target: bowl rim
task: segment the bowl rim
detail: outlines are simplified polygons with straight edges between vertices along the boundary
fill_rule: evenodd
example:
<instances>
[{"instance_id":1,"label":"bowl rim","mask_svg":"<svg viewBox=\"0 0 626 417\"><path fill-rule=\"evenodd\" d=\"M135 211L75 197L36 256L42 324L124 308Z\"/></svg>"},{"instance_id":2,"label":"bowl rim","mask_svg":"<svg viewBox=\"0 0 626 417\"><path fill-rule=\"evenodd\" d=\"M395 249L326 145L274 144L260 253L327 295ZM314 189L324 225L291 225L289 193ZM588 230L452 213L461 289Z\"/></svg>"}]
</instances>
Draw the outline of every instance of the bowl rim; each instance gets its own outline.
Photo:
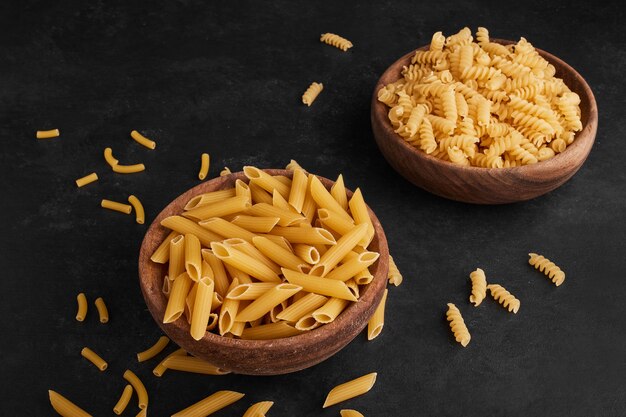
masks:
<instances>
[{"instance_id":1,"label":"bowl rim","mask_svg":"<svg viewBox=\"0 0 626 417\"><path fill-rule=\"evenodd\" d=\"M162 264L157 264L150 260L151 255L169 233L169 229L161 226L160 222L166 217L180 214L181 210L174 214L165 214L170 207L178 205L182 208L189 198L202 193L209 187L213 191L234 187L236 179L248 180L242 170L203 182L182 193L163 208L147 229L140 248L139 261L139 276L140 286L144 300L153 318L161 328L174 342L178 343L176 335L182 332L188 338L188 342L210 345L218 349L236 348L240 350L253 350L264 349L272 351L280 351L294 346L295 340L299 346L312 344L333 336L351 324L353 317L366 310L381 297L387 282L388 262L381 262L385 259L389 259L388 243L382 225L371 208L367 206L377 236L379 258L370 268L375 268L374 277L361 293L358 301L352 303L332 322L298 335L278 339L260 340L228 338L207 330L201 340L196 341L190 336L190 324L182 317L171 323L162 323L163 309L158 309L153 299L149 296L152 292L145 278L150 267L162 268ZM284 169L262 169L272 175L283 175L291 177L294 171ZM159 239L149 242L147 237L159 233ZM332 180L316 175L323 182L335 183ZM156 289L162 301L166 300L160 288ZM346 188L348 198L354 193ZM156 316L157 310L161 317ZM193 350L188 351L193 354Z\"/></svg>"},{"instance_id":2,"label":"bowl rim","mask_svg":"<svg viewBox=\"0 0 626 417\"><path fill-rule=\"evenodd\" d=\"M560 163L580 147L585 160L594 143L597 132L598 118L597 102L593 93L585 79L571 66L556 56L544 50L535 47L536 51L546 60L557 67L557 75L560 67L571 73L581 86L583 91L574 91L589 102L589 106L586 123L581 131L576 132L574 141L562 152L547 160L538 162L534 164L513 167L491 168L458 165L432 156L411 145L394 130L387 116L388 107L378 100L378 91L390 82L385 79L395 76L394 80L399 80L399 74L391 74L399 64L410 64L410 59L416 51L429 49L429 43L411 51L399 58L386 69L376 83L372 98L372 120L376 119L384 130L393 133L390 137L401 145L403 149L415 157L443 169L457 171L460 175L478 172L488 172L490 176L498 172L506 175L512 173L519 175L540 175L561 168ZM515 44L517 41L494 38L489 41L505 45Z\"/></svg>"}]
</instances>

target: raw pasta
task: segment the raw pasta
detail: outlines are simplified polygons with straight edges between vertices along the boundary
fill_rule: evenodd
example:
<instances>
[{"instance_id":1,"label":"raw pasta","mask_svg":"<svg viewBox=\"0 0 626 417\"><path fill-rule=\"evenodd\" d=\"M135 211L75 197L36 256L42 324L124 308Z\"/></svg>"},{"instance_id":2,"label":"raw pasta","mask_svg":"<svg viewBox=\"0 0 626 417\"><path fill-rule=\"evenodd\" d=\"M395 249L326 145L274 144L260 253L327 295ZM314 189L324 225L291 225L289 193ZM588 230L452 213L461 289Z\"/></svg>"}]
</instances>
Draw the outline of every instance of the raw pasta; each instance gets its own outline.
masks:
<instances>
[{"instance_id":1,"label":"raw pasta","mask_svg":"<svg viewBox=\"0 0 626 417\"><path fill-rule=\"evenodd\" d=\"M353 46L352 42L338 35L331 33L325 33L321 35L320 40L322 42L335 47L342 50L342 51L346 51Z\"/></svg>"},{"instance_id":2,"label":"raw pasta","mask_svg":"<svg viewBox=\"0 0 626 417\"><path fill-rule=\"evenodd\" d=\"M92 417L92 415L88 413L66 398L60 394L52 390L49 390L49 399L52 406L55 411L60 415L64 417Z\"/></svg>"},{"instance_id":3,"label":"raw pasta","mask_svg":"<svg viewBox=\"0 0 626 417\"><path fill-rule=\"evenodd\" d=\"M88 174L88 175L78 179L75 181L78 187L82 187L98 180L98 176L95 172L94 173Z\"/></svg>"},{"instance_id":4,"label":"raw pasta","mask_svg":"<svg viewBox=\"0 0 626 417\"><path fill-rule=\"evenodd\" d=\"M142 362L151 359L156 356L165 349L165 347L169 344L170 340L167 336L161 336L157 342L148 349L137 354L138 362Z\"/></svg>"},{"instance_id":5,"label":"raw pasta","mask_svg":"<svg viewBox=\"0 0 626 417\"><path fill-rule=\"evenodd\" d=\"M374 313L368 322L367 333L368 340L372 340L377 337L382 331L384 324L385 306L388 293L388 289L385 289L383 296L379 304Z\"/></svg>"},{"instance_id":6,"label":"raw pasta","mask_svg":"<svg viewBox=\"0 0 626 417\"><path fill-rule=\"evenodd\" d=\"M60 132L59 129L51 129L53 130L41 131L37 131L36 134L37 139L45 139L52 138L60 136Z\"/></svg>"},{"instance_id":7,"label":"raw pasta","mask_svg":"<svg viewBox=\"0 0 626 417\"><path fill-rule=\"evenodd\" d=\"M219 391L202 400L172 415L172 417L205 417L237 401L242 398L244 394L232 391Z\"/></svg>"},{"instance_id":8,"label":"raw pasta","mask_svg":"<svg viewBox=\"0 0 626 417\"><path fill-rule=\"evenodd\" d=\"M565 273L555 264L548 259L542 256L535 253L529 253L529 264L533 266L538 270L542 272L551 279L551 280L556 286L560 286L564 281L565 277Z\"/></svg>"},{"instance_id":9,"label":"raw pasta","mask_svg":"<svg viewBox=\"0 0 626 417\"><path fill-rule=\"evenodd\" d=\"M340 413L341 417L364 417L363 414L355 410L351 409L342 409L344 410L340 410Z\"/></svg>"},{"instance_id":10,"label":"raw pasta","mask_svg":"<svg viewBox=\"0 0 626 417\"><path fill-rule=\"evenodd\" d=\"M87 347L84 347L81 351L81 355L92 363L101 371L103 371L107 369L108 365L106 361L105 361L98 355L93 351Z\"/></svg>"},{"instance_id":11,"label":"raw pasta","mask_svg":"<svg viewBox=\"0 0 626 417\"><path fill-rule=\"evenodd\" d=\"M264 417L271 407L273 406L274 402L270 401L259 402L254 404L248 408L246 412L244 413L243 417Z\"/></svg>"},{"instance_id":12,"label":"raw pasta","mask_svg":"<svg viewBox=\"0 0 626 417\"><path fill-rule=\"evenodd\" d=\"M98 297L95 301L94 303L97 309L99 316L99 321L104 324L109 322L109 315L107 307L104 301L101 297Z\"/></svg>"},{"instance_id":13,"label":"raw pasta","mask_svg":"<svg viewBox=\"0 0 626 417\"><path fill-rule=\"evenodd\" d=\"M472 285L472 293L469 298L469 301L475 305L476 307L480 305L483 300L486 296L487 283L485 274L483 270L478 267L476 270L470 273L470 277Z\"/></svg>"},{"instance_id":14,"label":"raw pasta","mask_svg":"<svg viewBox=\"0 0 626 417\"><path fill-rule=\"evenodd\" d=\"M139 224L144 224L145 220L145 214L143 206L139 199L136 196L132 195L128 197L129 204L130 203L135 211L136 221Z\"/></svg>"},{"instance_id":15,"label":"raw pasta","mask_svg":"<svg viewBox=\"0 0 626 417\"><path fill-rule=\"evenodd\" d=\"M198 358L181 354L175 354L167 357L162 363L165 368L168 369L185 372L209 375L224 375L229 373L230 371L224 370Z\"/></svg>"},{"instance_id":16,"label":"raw pasta","mask_svg":"<svg viewBox=\"0 0 626 417\"><path fill-rule=\"evenodd\" d=\"M459 310L453 303L447 303L448 309L446 313L446 316L456 341L460 343L464 348L468 345L471 339L471 337L467 327Z\"/></svg>"},{"instance_id":17,"label":"raw pasta","mask_svg":"<svg viewBox=\"0 0 626 417\"><path fill-rule=\"evenodd\" d=\"M123 378L129 382L133 387L138 397L138 405L140 409L145 409L148 405L148 395L144 385L138 377L131 370L126 370L123 375Z\"/></svg>"},{"instance_id":18,"label":"raw pasta","mask_svg":"<svg viewBox=\"0 0 626 417\"><path fill-rule=\"evenodd\" d=\"M486 287L490 291L493 298L505 307L510 312L517 313L520 307L520 301L516 298L509 292L505 288L498 284L491 284Z\"/></svg>"},{"instance_id":19,"label":"raw pasta","mask_svg":"<svg viewBox=\"0 0 626 417\"><path fill-rule=\"evenodd\" d=\"M204 180L207 176L208 174L210 161L210 157L208 153L203 153L201 156L201 166L199 172L198 177L200 180Z\"/></svg>"},{"instance_id":20,"label":"raw pasta","mask_svg":"<svg viewBox=\"0 0 626 417\"><path fill-rule=\"evenodd\" d=\"M114 406L113 411L118 415L122 414L126 408L132 396L133 390L132 385L126 385L118 401Z\"/></svg>"},{"instance_id":21,"label":"raw pasta","mask_svg":"<svg viewBox=\"0 0 626 417\"><path fill-rule=\"evenodd\" d=\"M321 83L313 82L307 89L302 96L302 102L308 106L310 106L314 102L318 95L322 92L323 88L323 84Z\"/></svg>"},{"instance_id":22,"label":"raw pasta","mask_svg":"<svg viewBox=\"0 0 626 417\"><path fill-rule=\"evenodd\" d=\"M126 214L130 214L132 211L132 206L130 205L125 204L109 200L103 199L102 199L101 203L101 207L120 212Z\"/></svg>"},{"instance_id":23,"label":"raw pasta","mask_svg":"<svg viewBox=\"0 0 626 417\"><path fill-rule=\"evenodd\" d=\"M402 283L403 279L403 277L398 268L391 254L389 257L389 263L388 280L389 284L394 284L392 285L398 286Z\"/></svg>"},{"instance_id":24,"label":"raw pasta","mask_svg":"<svg viewBox=\"0 0 626 417\"><path fill-rule=\"evenodd\" d=\"M138 132L138 131L135 130L131 131L130 135L136 142L149 149L154 150L156 147L156 143L142 135Z\"/></svg>"},{"instance_id":25,"label":"raw pasta","mask_svg":"<svg viewBox=\"0 0 626 417\"><path fill-rule=\"evenodd\" d=\"M366 393L371 390L376 381L377 373L374 372L352 380L334 387L328 394L323 406L325 408L338 403Z\"/></svg>"},{"instance_id":26,"label":"raw pasta","mask_svg":"<svg viewBox=\"0 0 626 417\"><path fill-rule=\"evenodd\" d=\"M84 293L79 293L77 296L78 310L77 308L76 320L80 322L84 321L85 318L88 310L88 305L86 297Z\"/></svg>"}]
</instances>

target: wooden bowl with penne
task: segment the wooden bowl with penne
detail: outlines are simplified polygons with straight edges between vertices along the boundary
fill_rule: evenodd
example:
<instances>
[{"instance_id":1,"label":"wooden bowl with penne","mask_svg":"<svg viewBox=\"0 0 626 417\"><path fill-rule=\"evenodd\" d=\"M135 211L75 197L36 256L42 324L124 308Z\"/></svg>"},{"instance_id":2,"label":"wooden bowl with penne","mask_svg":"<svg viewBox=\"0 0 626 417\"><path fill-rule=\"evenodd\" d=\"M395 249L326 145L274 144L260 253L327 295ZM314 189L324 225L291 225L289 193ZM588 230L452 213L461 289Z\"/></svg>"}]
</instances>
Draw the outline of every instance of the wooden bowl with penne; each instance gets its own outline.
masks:
<instances>
[{"instance_id":1,"label":"wooden bowl with penne","mask_svg":"<svg viewBox=\"0 0 626 417\"><path fill-rule=\"evenodd\" d=\"M565 62L550 53L534 48L523 38L518 42L488 38L468 48L469 65L465 66L452 58L454 52L446 53L448 39L442 53L451 59L449 65L428 45L407 54L390 66L380 78L374 90L371 106L371 120L374 137L384 157L397 172L414 184L436 195L458 201L479 204L501 204L529 200L554 190L572 177L584 163L593 145L597 131L598 111L594 95L583 77ZM489 102L482 124L480 113L481 100ZM488 51L484 66L476 62ZM434 67L438 68L434 73L420 72ZM524 48L529 45L529 52L523 56ZM459 60L463 51L461 46L458 50Z\"/></svg>"},{"instance_id":2,"label":"wooden bowl with penne","mask_svg":"<svg viewBox=\"0 0 626 417\"><path fill-rule=\"evenodd\" d=\"M245 166L244 172L234 173L205 182L189 190L170 203L151 224L142 243L139 258L139 277L141 290L150 313L166 334L177 344L192 355L216 366L220 371L254 375L272 375L290 373L313 366L341 350L365 328L381 300L386 287L389 264L389 255L386 238L380 222L363 200L360 191L345 190L342 180L335 182L299 170L260 169Z\"/></svg>"}]
</instances>

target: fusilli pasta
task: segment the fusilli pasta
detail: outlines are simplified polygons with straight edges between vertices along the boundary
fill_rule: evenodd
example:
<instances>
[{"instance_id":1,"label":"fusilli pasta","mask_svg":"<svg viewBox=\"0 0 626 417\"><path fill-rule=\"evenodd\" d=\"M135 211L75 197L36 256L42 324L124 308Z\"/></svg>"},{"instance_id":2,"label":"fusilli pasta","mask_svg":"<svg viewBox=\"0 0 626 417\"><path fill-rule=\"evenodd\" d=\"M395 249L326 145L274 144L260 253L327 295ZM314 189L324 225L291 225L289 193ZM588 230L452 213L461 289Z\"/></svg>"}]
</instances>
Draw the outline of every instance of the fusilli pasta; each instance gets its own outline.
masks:
<instances>
[{"instance_id":1,"label":"fusilli pasta","mask_svg":"<svg viewBox=\"0 0 626 417\"><path fill-rule=\"evenodd\" d=\"M565 273L555 264L548 259L541 255L534 253L529 253L529 264L533 266L538 270L542 272L551 279L556 286L560 286L564 282L565 278Z\"/></svg>"}]
</instances>

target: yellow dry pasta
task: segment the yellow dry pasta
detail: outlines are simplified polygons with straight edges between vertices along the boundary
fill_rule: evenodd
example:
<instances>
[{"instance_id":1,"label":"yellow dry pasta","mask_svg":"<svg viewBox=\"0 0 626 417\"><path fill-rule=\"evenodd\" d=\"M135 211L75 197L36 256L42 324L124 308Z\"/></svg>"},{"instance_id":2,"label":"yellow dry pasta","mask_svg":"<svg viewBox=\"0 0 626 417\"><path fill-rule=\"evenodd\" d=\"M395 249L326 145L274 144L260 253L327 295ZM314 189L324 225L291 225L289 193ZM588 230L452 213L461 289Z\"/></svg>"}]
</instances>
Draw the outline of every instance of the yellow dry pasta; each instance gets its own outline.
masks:
<instances>
[{"instance_id":1,"label":"yellow dry pasta","mask_svg":"<svg viewBox=\"0 0 626 417\"><path fill-rule=\"evenodd\" d=\"M144 224L145 220L145 212L142 204L139 199L135 196L131 194L128 198L129 203L131 204L135 212L136 220L137 224Z\"/></svg>"},{"instance_id":2,"label":"yellow dry pasta","mask_svg":"<svg viewBox=\"0 0 626 417\"><path fill-rule=\"evenodd\" d=\"M565 273L555 264L548 259L541 255L534 253L529 253L529 264L536 268L538 270L542 272L551 279L551 280L556 286L560 286L564 282L565 278Z\"/></svg>"},{"instance_id":3,"label":"yellow dry pasta","mask_svg":"<svg viewBox=\"0 0 626 417\"><path fill-rule=\"evenodd\" d=\"M112 166L112 170L117 173L128 174L140 172L145 170L145 165L140 163L141 164L127 165L123 165L117 164Z\"/></svg>"},{"instance_id":4,"label":"yellow dry pasta","mask_svg":"<svg viewBox=\"0 0 626 417\"><path fill-rule=\"evenodd\" d=\"M194 197L190 199L188 203L185 205L184 210L189 210L197 208L206 205L218 202L226 199L232 197L236 197L236 192L235 188L230 188L228 189L215 191L194 196Z\"/></svg>"},{"instance_id":5,"label":"yellow dry pasta","mask_svg":"<svg viewBox=\"0 0 626 417\"><path fill-rule=\"evenodd\" d=\"M170 340L167 336L161 336L156 343L149 348L144 351L137 353L137 358L138 362L143 362L151 359L156 356L165 349L165 347L169 344Z\"/></svg>"},{"instance_id":6,"label":"yellow dry pasta","mask_svg":"<svg viewBox=\"0 0 626 417\"><path fill-rule=\"evenodd\" d=\"M211 375L224 375L231 372L220 368L205 361L195 357L178 354L168 356L162 363L166 369L174 370L184 372Z\"/></svg>"},{"instance_id":7,"label":"yellow dry pasta","mask_svg":"<svg viewBox=\"0 0 626 417\"><path fill-rule=\"evenodd\" d=\"M82 187L86 185L94 182L98 180L98 175L94 172L76 180L75 182L76 182L77 187Z\"/></svg>"},{"instance_id":8,"label":"yellow dry pasta","mask_svg":"<svg viewBox=\"0 0 626 417\"><path fill-rule=\"evenodd\" d=\"M379 304L374 313L368 322L367 331L367 336L368 340L372 340L379 336L382 331L384 324L385 308L388 291L389 290L385 289L383 296Z\"/></svg>"},{"instance_id":9,"label":"yellow dry pasta","mask_svg":"<svg viewBox=\"0 0 626 417\"><path fill-rule=\"evenodd\" d=\"M129 370L126 370L123 375L123 378L131 384L137 394L138 398L138 405L140 409L146 409L148 405L148 394L142 381L138 378L136 374Z\"/></svg>"},{"instance_id":10,"label":"yellow dry pasta","mask_svg":"<svg viewBox=\"0 0 626 417\"><path fill-rule=\"evenodd\" d=\"M464 348L468 345L471 339L471 336L468 329L458 308L452 303L447 303L448 309L446 313L446 317L450 327L454 335L456 341L460 343Z\"/></svg>"},{"instance_id":11,"label":"yellow dry pasta","mask_svg":"<svg viewBox=\"0 0 626 417\"><path fill-rule=\"evenodd\" d=\"M202 400L172 415L172 417L205 417L237 401L242 398L244 394L232 391L219 391Z\"/></svg>"},{"instance_id":12,"label":"yellow dry pasta","mask_svg":"<svg viewBox=\"0 0 626 417\"><path fill-rule=\"evenodd\" d=\"M297 286L301 286L304 291L310 292L330 297L334 297L344 299L350 301L357 301L344 282L337 280L319 277L285 269L283 268L282 272L288 282Z\"/></svg>"},{"instance_id":13,"label":"yellow dry pasta","mask_svg":"<svg viewBox=\"0 0 626 417\"><path fill-rule=\"evenodd\" d=\"M392 285L398 286L402 283L403 279L403 277L398 268L392 256L390 254L389 259L389 263L388 280L389 284L394 284Z\"/></svg>"},{"instance_id":14,"label":"yellow dry pasta","mask_svg":"<svg viewBox=\"0 0 626 417\"><path fill-rule=\"evenodd\" d=\"M283 283L275 286L256 299L241 311L239 311L234 321L246 322L250 322L258 319L262 317L274 307L287 299L302 289L300 286L289 283Z\"/></svg>"},{"instance_id":15,"label":"yellow dry pasta","mask_svg":"<svg viewBox=\"0 0 626 417\"><path fill-rule=\"evenodd\" d=\"M302 333L302 331L294 327L283 321L272 323L245 328L241 334L241 339L256 340L268 340L295 336Z\"/></svg>"},{"instance_id":16,"label":"yellow dry pasta","mask_svg":"<svg viewBox=\"0 0 626 417\"><path fill-rule=\"evenodd\" d=\"M101 203L101 207L111 210L120 212L126 214L130 214L132 211L132 206L130 205L125 204L105 199L102 199Z\"/></svg>"},{"instance_id":17,"label":"yellow dry pasta","mask_svg":"<svg viewBox=\"0 0 626 417\"><path fill-rule=\"evenodd\" d=\"M130 135L136 142L149 149L154 150L156 147L156 143L153 141L147 138L134 129L133 131L131 131Z\"/></svg>"},{"instance_id":18,"label":"yellow dry pasta","mask_svg":"<svg viewBox=\"0 0 626 417\"><path fill-rule=\"evenodd\" d=\"M494 299L510 312L517 313L520 307L520 301L516 298L508 291L505 288L498 284L491 284L486 286L487 287Z\"/></svg>"},{"instance_id":19,"label":"yellow dry pasta","mask_svg":"<svg viewBox=\"0 0 626 417\"><path fill-rule=\"evenodd\" d=\"M81 355L88 360L94 365L101 371L106 370L108 366L107 362L105 361L97 354L92 350L85 346L81 351Z\"/></svg>"},{"instance_id":20,"label":"yellow dry pasta","mask_svg":"<svg viewBox=\"0 0 626 417\"><path fill-rule=\"evenodd\" d=\"M375 383L377 375L378 374L374 372L352 380L334 387L328 394L324 403L323 408L336 404L366 393L371 390Z\"/></svg>"},{"instance_id":21,"label":"yellow dry pasta","mask_svg":"<svg viewBox=\"0 0 626 417\"><path fill-rule=\"evenodd\" d=\"M253 233L269 233L277 224L281 219L278 217L270 217L241 215L237 215L231 222L233 224L249 231Z\"/></svg>"},{"instance_id":22,"label":"yellow dry pasta","mask_svg":"<svg viewBox=\"0 0 626 417\"><path fill-rule=\"evenodd\" d=\"M363 414L355 410L351 409L341 409L340 412L341 417L364 417Z\"/></svg>"},{"instance_id":23,"label":"yellow dry pasta","mask_svg":"<svg viewBox=\"0 0 626 417\"><path fill-rule=\"evenodd\" d=\"M208 153L203 153L201 156L201 166L199 172L198 177L200 180L204 180L207 176L209 171L210 159L210 157Z\"/></svg>"},{"instance_id":24,"label":"yellow dry pasta","mask_svg":"<svg viewBox=\"0 0 626 417\"><path fill-rule=\"evenodd\" d=\"M190 334L196 340L200 340L206 333L211 313L211 307L214 290L214 280L208 277L204 276L199 279L196 286L197 290L191 319Z\"/></svg>"},{"instance_id":25,"label":"yellow dry pasta","mask_svg":"<svg viewBox=\"0 0 626 417\"><path fill-rule=\"evenodd\" d=\"M471 280L472 286L472 292L468 300L476 306L476 307L480 305L486 296L487 283L485 273L481 268L477 268L476 270L471 272L469 276Z\"/></svg>"},{"instance_id":26,"label":"yellow dry pasta","mask_svg":"<svg viewBox=\"0 0 626 417\"><path fill-rule=\"evenodd\" d=\"M265 417L265 415L270 409L273 406L274 402L270 401L261 401L263 402L258 402L249 407L245 413L244 413L243 417Z\"/></svg>"},{"instance_id":27,"label":"yellow dry pasta","mask_svg":"<svg viewBox=\"0 0 626 417\"><path fill-rule=\"evenodd\" d=\"M153 370L153 374L158 377L160 377L166 372L167 368L164 363L166 360L173 356L181 355L186 356L186 352L184 349L180 348L175 351L171 353L162 360Z\"/></svg>"},{"instance_id":28,"label":"yellow dry pasta","mask_svg":"<svg viewBox=\"0 0 626 417\"><path fill-rule=\"evenodd\" d=\"M77 309L76 320L80 322L84 321L85 318L87 314L88 309L88 305L86 297L84 293L79 293L77 296L77 301L78 307Z\"/></svg>"},{"instance_id":29,"label":"yellow dry pasta","mask_svg":"<svg viewBox=\"0 0 626 417\"><path fill-rule=\"evenodd\" d=\"M302 96L302 102L308 106L310 106L316 99L318 95L322 92L324 87L322 83L313 82L305 91Z\"/></svg>"},{"instance_id":30,"label":"yellow dry pasta","mask_svg":"<svg viewBox=\"0 0 626 417\"><path fill-rule=\"evenodd\" d=\"M324 305L328 301L328 297L313 293L309 293L293 303L277 315L277 318L289 322L296 322L307 314L312 314L316 310Z\"/></svg>"},{"instance_id":31,"label":"yellow dry pasta","mask_svg":"<svg viewBox=\"0 0 626 417\"><path fill-rule=\"evenodd\" d=\"M109 313L106 305L104 301L101 297L98 297L95 301L94 303L98 312L99 316L99 321L104 324L109 322Z\"/></svg>"},{"instance_id":32,"label":"yellow dry pasta","mask_svg":"<svg viewBox=\"0 0 626 417\"><path fill-rule=\"evenodd\" d=\"M60 394L52 390L48 390L49 398L51 405L56 412L60 415L64 417L91 417L93 416Z\"/></svg>"},{"instance_id":33,"label":"yellow dry pasta","mask_svg":"<svg viewBox=\"0 0 626 417\"><path fill-rule=\"evenodd\" d=\"M118 401L114 406L113 410L115 414L120 415L123 413L131 399L133 391L133 386L128 384L125 387Z\"/></svg>"},{"instance_id":34,"label":"yellow dry pasta","mask_svg":"<svg viewBox=\"0 0 626 417\"><path fill-rule=\"evenodd\" d=\"M59 129L51 129L53 130L41 131L37 131L36 134L36 138L39 139L45 139L52 138L60 136L60 132Z\"/></svg>"},{"instance_id":35,"label":"yellow dry pasta","mask_svg":"<svg viewBox=\"0 0 626 417\"><path fill-rule=\"evenodd\" d=\"M104 151L104 158L107 163L112 167L118 164L119 160L114 157L112 153L112 149L110 147L106 147Z\"/></svg>"},{"instance_id":36,"label":"yellow dry pasta","mask_svg":"<svg viewBox=\"0 0 626 417\"><path fill-rule=\"evenodd\" d=\"M325 33L321 35L320 40L322 42L335 47L342 50L342 51L346 51L353 46L352 42L338 35L331 33Z\"/></svg>"},{"instance_id":37,"label":"yellow dry pasta","mask_svg":"<svg viewBox=\"0 0 626 417\"><path fill-rule=\"evenodd\" d=\"M232 174L232 171L227 167L223 167L225 168L220 171L220 176L226 176Z\"/></svg>"},{"instance_id":38,"label":"yellow dry pasta","mask_svg":"<svg viewBox=\"0 0 626 417\"><path fill-rule=\"evenodd\" d=\"M175 278L171 287L167 305L164 315L163 323L169 323L178 319L182 314L184 310L186 298L192 286L193 282L189 277L188 272L183 272Z\"/></svg>"}]
</instances>

